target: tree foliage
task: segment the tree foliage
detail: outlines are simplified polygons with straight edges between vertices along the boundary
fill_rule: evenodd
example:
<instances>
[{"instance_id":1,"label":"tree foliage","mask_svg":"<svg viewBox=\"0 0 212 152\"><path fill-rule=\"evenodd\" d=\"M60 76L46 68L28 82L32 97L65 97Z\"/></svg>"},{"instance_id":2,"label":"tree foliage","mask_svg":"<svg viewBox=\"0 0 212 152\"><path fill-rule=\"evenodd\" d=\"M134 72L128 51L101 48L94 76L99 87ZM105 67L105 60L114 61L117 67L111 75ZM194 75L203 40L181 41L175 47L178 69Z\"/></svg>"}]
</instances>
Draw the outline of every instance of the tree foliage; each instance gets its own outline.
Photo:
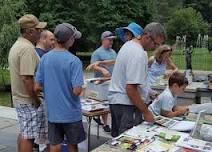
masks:
<instances>
[{"instance_id":1,"label":"tree foliage","mask_svg":"<svg viewBox=\"0 0 212 152\"><path fill-rule=\"evenodd\" d=\"M200 12L205 20L207 20L207 21L209 24L209 33L208 31L209 36L211 36L212 38L212 14L211 16L212 12L212 1L210 0L185 0L184 2L184 6L187 7L191 7Z\"/></svg>"},{"instance_id":2,"label":"tree foliage","mask_svg":"<svg viewBox=\"0 0 212 152\"><path fill-rule=\"evenodd\" d=\"M193 45L193 47L195 43L198 35L199 33L204 34L206 34L208 31L208 23L205 21L203 19L201 14L192 8L185 8L175 11L172 16L171 14L169 21L168 19L167 27L168 35L169 39L175 40L176 35L177 36L181 36L186 35L187 37L187 44L188 46Z\"/></svg>"},{"instance_id":3,"label":"tree foliage","mask_svg":"<svg viewBox=\"0 0 212 152\"><path fill-rule=\"evenodd\" d=\"M81 51L86 51L95 49L99 44L100 34L105 30L109 30L114 31L117 27L121 26L125 26L129 24L129 23L133 21L138 23L143 26L152 20L155 13L155 0L144 0L140 1L134 0L130 1L126 0L74 0L69 1L65 0L49 0L45 1L39 0L26 0L26 4L32 6L38 6L37 9L29 9L32 13L38 15L40 19L44 20L48 22L48 27L53 30L56 25L63 22L68 22L74 25L83 33L83 37L78 43L77 49Z\"/></svg>"},{"instance_id":4,"label":"tree foliage","mask_svg":"<svg viewBox=\"0 0 212 152\"><path fill-rule=\"evenodd\" d=\"M40 20L48 22L48 26L47 28L53 31L56 25L63 22L68 22L74 25L82 32L83 36L80 40L78 40L74 47L78 51L91 51L98 47L100 42L100 35L103 31L108 30L114 31L118 26L126 26L133 21L139 24L143 27L148 23L156 20L166 25L168 30L169 39L174 40L176 35L183 35L185 34L195 39L199 33L206 33L208 25L202 18L201 14L191 8L178 9L184 7L191 6L202 13L205 18L209 21L211 21L210 17L211 5L210 0L201 0L197 1L181 0L178 1L172 0L98 0L34 0L0 0L0 22L1 20L0 29L0 63L1 67L7 67L7 56L10 48L18 36L18 27L16 24L17 19L25 13L31 13L37 16Z\"/></svg>"},{"instance_id":5,"label":"tree foliage","mask_svg":"<svg viewBox=\"0 0 212 152\"><path fill-rule=\"evenodd\" d=\"M157 9L156 7L157 13L155 17L156 20L163 24L167 23L168 20L171 15L177 10L183 7L183 2L184 0L157 0Z\"/></svg>"},{"instance_id":6,"label":"tree foliage","mask_svg":"<svg viewBox=\"0 0 212 152\"><path fill-rule=\"evenodd\" d=\"M17 23L16 24L17 20L16 18L19 18L24 12L24 10L25 6L23 1L19 0L0 0L0 22L1 20L0 29L0 67L3 68L7 67L7 59L8 53L10 48L17 38L19 31L19 29Z\"/></svg>"},{"instance_id":7,"label":"tree foliage","mask_svg":"<svg viewBox=\"0 0 212 152\"><path fill-rule=\"evenodd\" d=\"M185 6L187 7L191 7L195 9L201 13L204 19L208 21L210 23L212 23L212 1L210 0L185 0L184 3Z\"/></svg>"}]
</instances>

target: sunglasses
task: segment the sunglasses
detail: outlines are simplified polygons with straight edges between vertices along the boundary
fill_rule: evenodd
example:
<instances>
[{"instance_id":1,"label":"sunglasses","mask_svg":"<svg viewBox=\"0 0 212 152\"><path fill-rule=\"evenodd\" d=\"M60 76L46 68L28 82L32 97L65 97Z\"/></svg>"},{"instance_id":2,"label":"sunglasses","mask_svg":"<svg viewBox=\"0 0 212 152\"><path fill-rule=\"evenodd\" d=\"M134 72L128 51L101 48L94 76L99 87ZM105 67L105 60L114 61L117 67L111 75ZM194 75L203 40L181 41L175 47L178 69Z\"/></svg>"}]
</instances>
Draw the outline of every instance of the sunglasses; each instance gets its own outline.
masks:
<instances>
[{"instance_id":1,"label":"sunglasses","mask_svg":"<svg viewBox=\"0 0 212 152\"><path fill-rule=\"evenodd\" d=\"M166 52L172 51L172 48L168 49L166 49L162 50L163 53Z\"/></svg>"}]
</instances>

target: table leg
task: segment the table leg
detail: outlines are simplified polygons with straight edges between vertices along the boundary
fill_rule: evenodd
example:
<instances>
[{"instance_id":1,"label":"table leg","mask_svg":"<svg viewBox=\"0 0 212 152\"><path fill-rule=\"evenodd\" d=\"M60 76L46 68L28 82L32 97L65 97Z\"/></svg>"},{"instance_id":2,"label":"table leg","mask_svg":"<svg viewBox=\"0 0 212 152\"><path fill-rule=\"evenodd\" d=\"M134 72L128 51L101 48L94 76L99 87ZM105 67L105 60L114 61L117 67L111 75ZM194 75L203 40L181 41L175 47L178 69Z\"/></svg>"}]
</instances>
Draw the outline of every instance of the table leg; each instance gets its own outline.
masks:
<instances>
[{"instance_id":1,"label":"table leg","mask_svg":"<svg viewBox=\"0 0 212 152\"><path fill-rule=\"evenodd\" d=\"M87 132L88 136L88 145L87 146L88 152L90 152L90 137L91 123L92 117L88 117L88 132L87 130L88 134Z\"/></svg>"},{"instance_id":2,"label":"table leg","mask_svg":"<svg viewBox=\"0 0 212 152\"><path fill-rule=\"evenodd\" d=\"M101 125L97 124L97 137L99 140L99 126ZM100 116L97 117L100 118Z\"/></svg>"}]
</instances>

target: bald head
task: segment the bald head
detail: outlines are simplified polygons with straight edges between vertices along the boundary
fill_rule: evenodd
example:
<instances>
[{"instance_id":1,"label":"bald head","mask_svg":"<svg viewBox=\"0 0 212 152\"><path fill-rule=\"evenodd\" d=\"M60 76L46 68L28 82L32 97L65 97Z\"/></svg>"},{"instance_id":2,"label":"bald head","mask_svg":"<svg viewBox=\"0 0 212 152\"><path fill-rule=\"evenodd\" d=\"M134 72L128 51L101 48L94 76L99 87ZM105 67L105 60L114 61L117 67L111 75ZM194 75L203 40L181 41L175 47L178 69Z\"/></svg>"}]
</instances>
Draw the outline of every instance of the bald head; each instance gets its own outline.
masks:
<instances>
[{"instance_id":1,"label":"bald head","mask_svg":"<svg viewBox=\"0 0 212 152\"><path fill-rule=\"evenodd\" d=\"M55 40L54 34L50 31L46 30L45 30L41 32L39 40L37 43L37 46L35 47L38 47L44 50L44 51L48 51L50 49L54 48Z\"/></svg>"}]
</instances>

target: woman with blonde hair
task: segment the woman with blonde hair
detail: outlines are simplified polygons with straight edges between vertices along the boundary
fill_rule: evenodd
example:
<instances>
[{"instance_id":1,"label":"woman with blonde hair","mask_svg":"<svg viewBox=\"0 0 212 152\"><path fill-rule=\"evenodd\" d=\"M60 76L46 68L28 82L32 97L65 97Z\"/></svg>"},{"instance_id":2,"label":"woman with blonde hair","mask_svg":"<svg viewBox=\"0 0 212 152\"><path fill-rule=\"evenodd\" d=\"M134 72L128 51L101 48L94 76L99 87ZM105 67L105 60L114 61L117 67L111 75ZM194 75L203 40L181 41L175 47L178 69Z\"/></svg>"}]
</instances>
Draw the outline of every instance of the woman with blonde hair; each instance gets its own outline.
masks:
<instances>
[{"instance_id":1,"label":"woman with blonde hair","mask_svg":"<svg viewBox=\"0 0 212 152\"><path fill-rule=\"evenodd\" d=\"M175 64L172 62L171 57L172 51L172 47L168 45L160 45L154 52L154 56L151 56L148 61L148 76L147 78L150 85L155 83L157 78L158 77L164 75L169 77L172 73L177 71L178 70ZM173 70L170 73L166 74L166 69L168 69Z\"/></svg>"}]
</instances>

